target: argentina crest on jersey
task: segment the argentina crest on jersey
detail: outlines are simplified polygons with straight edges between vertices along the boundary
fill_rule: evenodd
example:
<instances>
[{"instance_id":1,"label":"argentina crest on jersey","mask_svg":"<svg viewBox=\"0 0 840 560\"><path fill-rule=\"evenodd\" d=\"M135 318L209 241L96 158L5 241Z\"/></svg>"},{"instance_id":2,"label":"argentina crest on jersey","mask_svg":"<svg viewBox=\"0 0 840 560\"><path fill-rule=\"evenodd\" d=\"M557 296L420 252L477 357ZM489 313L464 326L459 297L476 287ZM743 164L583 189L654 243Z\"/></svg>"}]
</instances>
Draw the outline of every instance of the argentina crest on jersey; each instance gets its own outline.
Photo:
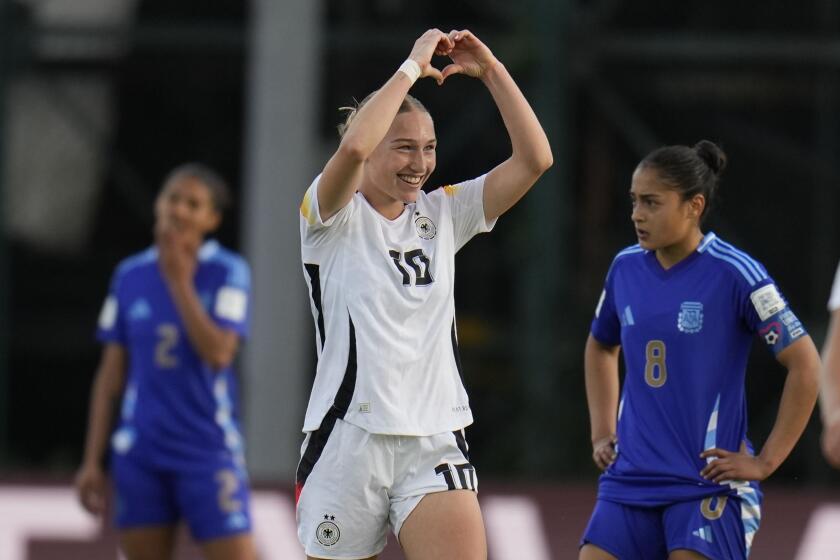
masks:
<instances>
[{"instance_id":1,"label":"argentina crest on jersey","mask_svg":"<svg viewBox=\"0 0 840 560\"><path fill-rule=\"evenodd\" d=\"M699 302L688 302L683 302L680 307L680 311L678 315L678 327L679 331L689 334L699 333L703 325L703 304Z\"/></svg>"}]
</instances>

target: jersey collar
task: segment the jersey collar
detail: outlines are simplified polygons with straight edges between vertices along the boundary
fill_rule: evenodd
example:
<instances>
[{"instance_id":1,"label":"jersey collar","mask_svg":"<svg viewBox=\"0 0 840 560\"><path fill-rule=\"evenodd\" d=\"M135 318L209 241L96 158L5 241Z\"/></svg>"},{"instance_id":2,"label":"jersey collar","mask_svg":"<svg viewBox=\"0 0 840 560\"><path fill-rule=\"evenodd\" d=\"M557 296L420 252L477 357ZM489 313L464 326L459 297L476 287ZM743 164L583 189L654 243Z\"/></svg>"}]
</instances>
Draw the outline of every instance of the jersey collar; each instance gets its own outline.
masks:
<instances>
[{"instance_id":1,"label":"jersey collar","mask_svg":"<svg viewBox=\"0 0 840 560\"><path fill-rule=\"evenodd\" d=\"M212 239L207 239L202 245L198 252L198 260L205 261L211 258L218 252L219 248L219 244L216 240Z\"/></svg>"},{"instance_id":2,"label":"jersey collar","mask_svg":"<svg viewBox=\"0 0 840 560\"><path fill-rule=\"evenodd\" d=\"M667 279L682 270L690 266L697 259L716 238L716 236L713 232L709 232L703 238L695 251L688 255L678 263L668 269L663 268L656 257L655 251L645 251L646 262L651 270L658 276L663 279Z\"/></svg>"}]
</instances>

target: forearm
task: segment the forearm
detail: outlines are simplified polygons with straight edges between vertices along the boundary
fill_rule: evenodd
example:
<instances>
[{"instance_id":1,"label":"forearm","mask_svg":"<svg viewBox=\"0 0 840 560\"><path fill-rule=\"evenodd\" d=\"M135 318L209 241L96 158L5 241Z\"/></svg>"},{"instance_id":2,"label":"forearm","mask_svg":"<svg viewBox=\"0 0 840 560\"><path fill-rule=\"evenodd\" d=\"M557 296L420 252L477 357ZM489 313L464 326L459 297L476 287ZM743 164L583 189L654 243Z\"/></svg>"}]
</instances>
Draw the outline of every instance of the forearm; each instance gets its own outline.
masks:
<instances>
[{"instance_id":1,"label":"forearm","mask_svg":"<svg viewBox=\"0 0 840 560\"><path fill-rule=\"evenodd\" d=\"M616 430L619 393L619 386L617 357L617 350L606 349L590 337L587 343L584 360L586 393L589 410L591 429L591 438L593 442L615 434Z\"/></svg>"},{"instance_id":2,"label":"forearm","mask_svg":"<svg viewBox=\"0 0 840 560\"><path fill-rule=\"evenodd\" d=\"M369 99L353 118L352 122L342 138L339 151L347 154L360 164L369 157L387 133L405 97L413 83L406 74L401 71L397 70L385 84Z\"/></svg>"},{"instance_id":3,"label":"forearm","mask_svg":"<svg viewBox=\"0 0 840 560\"><path fill-rule=\"evenodd\" d=\"M605 370L591 370L586 372L586 388L590 419L591 433L591 438L593 442L616 433L618 394L618 386L617 379Z\"/></svg>"},{"instance_id":4,"label":"forearm","mask_svg":"<svg viewBox=\"0 0 840 560\"><path fill-rule=\"evenodd\" d=\"M169 283L169 290L185 329L190 343L202 360L218 370L230 365L235 357L237 337L232 333L218 326L205 310L191 281L177 281Z\"/></svg>"},{"instance_id":5,"label":"forearm","mask_svg":"<svg viewBox=\"0 0 840 560\"><path fill-rule=\"evenodd\" d=\"M818 391L818 362L814 364L804 364L790 369L787 376L775 424L758 457L769 469L768 475L776 470L781 463L786 459L806 427L816 402Z\"/></svg>"},{"instance_id":6,"label":"forearm","mask_svg":"<svg viewBox=\"0 0 840 560\"><path fill-rule=\"evenodd\" d=\"M84 464L100 466L107 447L113 420L113 414L122 391L122 374L100 370L97 373L91 392L87 432L83 460Z\"/></svg>"},{"instance_id":7,"label":"forearm","mask_svg":"<svg viewBox=\"0 0 840 560\"><path fill-rule=\"evenodd\" d=\"M494 65L486 70L481 79L490 92L500 113L510 138L512 147L512 159L532 170L536 178L554 163L548 139L536 115L522 92L503 64L497 60Z\"/></svg>"},{"instance_id":8,"label":"forearm","mask_svg":"<svg viewBox=\"0 0 840 560\"><path fill-rule=\"evenodd\" d=\"M839 321L840 311L833 311L822 355L820 403L822 421L826 424L831 417L840 414L840 326Z\"/></svg>"},{"instance_id":9,"label":"forearm","mask_svg":"<svg viewBox=\"0 0 840 560\"><path fill-rule=\"evenodd\" d=\"M338 149L325 166L318 188L318 204L322 220L327 220L349 202L357 189L362 173L364 162L368 159L387 133L412 83L406 74L398 70L358 111L345 132Z\"/></svg>"}]
</instances>

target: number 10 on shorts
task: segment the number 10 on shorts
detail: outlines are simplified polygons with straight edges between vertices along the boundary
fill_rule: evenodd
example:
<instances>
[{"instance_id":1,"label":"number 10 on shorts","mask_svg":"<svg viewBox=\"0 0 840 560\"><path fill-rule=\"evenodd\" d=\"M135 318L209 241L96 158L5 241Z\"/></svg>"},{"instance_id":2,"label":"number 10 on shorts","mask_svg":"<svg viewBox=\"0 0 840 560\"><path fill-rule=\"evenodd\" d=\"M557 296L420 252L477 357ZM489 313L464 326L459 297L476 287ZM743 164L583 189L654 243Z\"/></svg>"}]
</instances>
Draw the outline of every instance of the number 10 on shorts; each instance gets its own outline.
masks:
<instances>
[{"instance_id":1,"label":"number 10 on shorts","mask_svg":"<svg viewBox=\"0 0 840 560\"><path fill-rule=\"evenodd\" d=\"M469 463L454 464L450 463L444 463L436 466L435 471L438 476L442 475L449 490L453 490L460 489L477 491L477 478L474 467Z\"/></svg>"}]
</instances>

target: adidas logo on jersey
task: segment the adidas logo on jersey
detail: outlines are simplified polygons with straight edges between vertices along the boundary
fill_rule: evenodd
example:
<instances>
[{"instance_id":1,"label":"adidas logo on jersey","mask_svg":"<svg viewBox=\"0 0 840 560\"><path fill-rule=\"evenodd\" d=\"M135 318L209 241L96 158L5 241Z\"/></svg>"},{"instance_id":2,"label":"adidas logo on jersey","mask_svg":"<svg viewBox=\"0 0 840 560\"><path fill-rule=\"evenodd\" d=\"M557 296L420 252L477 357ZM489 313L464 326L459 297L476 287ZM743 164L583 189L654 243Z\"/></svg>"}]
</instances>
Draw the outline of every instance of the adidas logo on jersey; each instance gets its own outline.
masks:
<instances>
[{"instance_id":1,"label":"adidas logo on jersey","mask_svg":"<svg viewBox=\"0 0 840 560\"><path fill-rule=\"evenodd\" d=\"M635 323L634 317L630 306L628 304L625 308L620 317L620 324L624 327L633 326Z\"/></svg>"},{"instance_id":2,"label":"adidas logo on jersey","mask_svg":"<svg viewBox=\"0 0 840 560\"><path fill-rule=\"evenodd\" d=\"M709 543L713 542L711 527L707 525L696 530L692 532L692 535L700 538L705 541Z\"/></svg>"},{"instance_id":3,"label":"adidas logo on jersey","mask_svg":"<svg viewBox=\"0 0 840 560\"><path fill-rule=\"evenodd\" d=\"M128 315L129 319L135 321L147 319L151 317L151 308L147 301L143 298L140 298L131 305Z\"/></svg>"}]
</instances>

